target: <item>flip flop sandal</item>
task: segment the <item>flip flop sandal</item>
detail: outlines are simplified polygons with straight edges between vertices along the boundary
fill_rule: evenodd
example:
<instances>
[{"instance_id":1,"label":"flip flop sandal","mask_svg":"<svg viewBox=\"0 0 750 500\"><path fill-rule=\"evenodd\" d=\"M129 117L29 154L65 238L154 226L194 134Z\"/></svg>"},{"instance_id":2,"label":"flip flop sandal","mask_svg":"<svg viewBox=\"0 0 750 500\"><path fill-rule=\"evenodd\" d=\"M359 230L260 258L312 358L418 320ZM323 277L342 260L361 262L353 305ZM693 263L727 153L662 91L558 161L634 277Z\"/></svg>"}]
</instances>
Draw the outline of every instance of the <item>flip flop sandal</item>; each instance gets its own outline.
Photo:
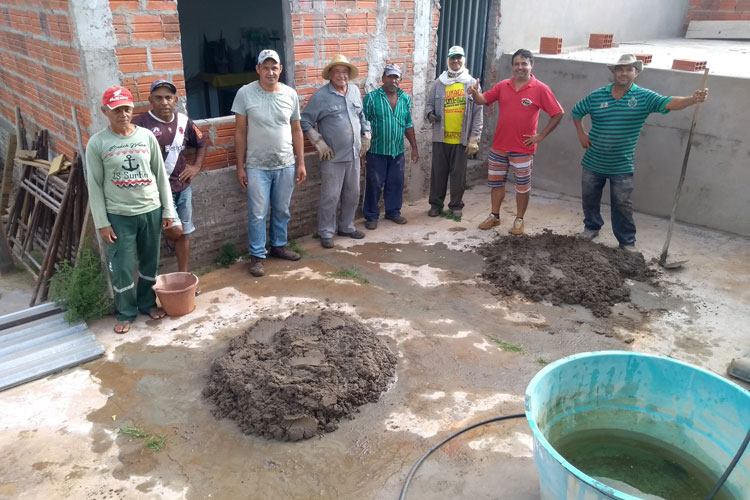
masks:
<instances>
[{"instance_id":1,"label":"flip flop sandal","mask_svg":"<svg viewBox=\"0 0 750 500\"><path fill-rule=\"evenodd\" d=\"M129 321L119 321L115 324L114 328L114 332L117 334L124 334L129 332L131 326L131 322ZM118 328L119 326L119 330L118 332Z\"/></svg>"},{"instance_id":2,"label":"flip flop sandal","mask_svg":"<svg viewBox=\"0 0 750 500\"><path fill-rule=\"evenodd\" d=\"M155 307L155 308L150 309L147 314L151 319L156 320L164 318L166 314L163 309L160 309Z\"/></svg>"},{"instance_id":3,"label":"flip flop sandal","mask_svg":"<svg viewBox=\"0 0 750 500\"><path fill-rule=\"evenodd\" d=\"M201 295L202 291L198 288L196 288L195 293L196 298L197 296Z\"/></svg>"},{"instance_id":4,"label":"flip flop sandal","mask_svg":"<svg viewBox=\"0 0 750 500\"><path fill-rule=\"evenodd\" d=\"M165 237L164 239L165 241L165 245L168 255L173 256L174 256L176 252L176 248L170 244L170 243L169 239Z\"/></svg>"}]
</instances>

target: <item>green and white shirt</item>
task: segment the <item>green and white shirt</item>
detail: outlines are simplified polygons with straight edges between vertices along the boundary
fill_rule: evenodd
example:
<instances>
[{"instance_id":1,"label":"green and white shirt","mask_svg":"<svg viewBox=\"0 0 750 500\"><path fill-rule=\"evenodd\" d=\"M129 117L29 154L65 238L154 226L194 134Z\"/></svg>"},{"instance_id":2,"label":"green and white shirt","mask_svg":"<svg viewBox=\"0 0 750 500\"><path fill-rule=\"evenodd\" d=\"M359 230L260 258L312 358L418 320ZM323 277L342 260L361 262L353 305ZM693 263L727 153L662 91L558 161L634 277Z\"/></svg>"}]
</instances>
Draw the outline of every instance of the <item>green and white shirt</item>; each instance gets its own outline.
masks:
<instances>
[{"instance_id":1,"label":"green and white shirt","mask_svg":"<svg viewBox=\"0 0 750 500\"><path fill-rule=\"evenodd\" d=\"M595 172L607 175L634 173L634 153L641 130L649 114L657 112L665 114L670 111L665 108L671 98L633 84L629 90L618 100L612 96L612 83L591 93L576 104L572 111L572 117L579 119L590 113L592 125L589 135L592 144L583 157L582 165Z\"/></svg>"},{"instance_id":2,"label":"green and white shirt","mask_svg":"<svg viewBox=\"0 0 750 500\"><path fill-rule=\"evenodd\" d=\"M407 94L400 89L397 90L398 96L395 108L392 108L386 93L382 87L365 95L363 104L365 117L370 122L372 129L372 137L370 151L371 153L396 157L404 152L404 138L405 130L413 127L411 112L411 101Z\"/></svg>"},{"instance_id":3,"label":"green and white shirt","mask_svg":"<svg viewBox=\"0 0 750 500\"><path fill-rule=\"evenodd\" d=\"M96 228L100 229L111 225L106 214L131 216L144 214L162 207L162 218L175 218L172 195L161 152L156 137L147 129L136 126L134 132L128 136L117 135L107 128L93 135L86 146L86 165L90 207Z\"/></svg>"}]
</instances>

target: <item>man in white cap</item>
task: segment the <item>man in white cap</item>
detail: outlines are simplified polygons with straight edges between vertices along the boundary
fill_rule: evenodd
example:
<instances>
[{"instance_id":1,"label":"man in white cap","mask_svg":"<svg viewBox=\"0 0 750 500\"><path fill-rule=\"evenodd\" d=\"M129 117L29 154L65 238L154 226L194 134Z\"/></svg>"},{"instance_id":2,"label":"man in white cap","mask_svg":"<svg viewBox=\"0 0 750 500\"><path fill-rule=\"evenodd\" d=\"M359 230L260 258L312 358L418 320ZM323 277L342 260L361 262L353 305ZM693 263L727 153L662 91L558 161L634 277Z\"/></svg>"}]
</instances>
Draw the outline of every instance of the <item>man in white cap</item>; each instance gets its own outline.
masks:
<instances>
[{"instance_id":1,"label":"man in white cap","mask_svg":"<svg viewBox=\"0 0 750 500\"><path fill-rule=\"evenodd\" d=\"M201 131L185 114L176 112L177 98L177 90L174 84L166 80L157 80L151 85L149 97L150 110L134 118L132 122L137 125L151 130L159 142L173 197L174 206L178 216L174 221L172 227L165 231L165 241L168 251L176 255L179 272L188 272L190 249L189 235L195 231L192 213L192 189L190 183L201 170L206 151L206 145ZM187 147L195 149L195 157L192 163L187 162L184 151Z\"/></svg>"},{"instance_id":2,"label":"man in white cap","mask_svg":"<svg viewBox=\"0 0 750 500\"><path fill-rule=\"evenodd\" d=\"M318 230L322 248L333 248L333 234L356 239L364 238L364 233L357 230L354 224L354 217L359 200L360 188L360 158L369 150L371 134L370 123L365 119L360 91L357 85L349 84L349 80L358 78L358 69L348 61L346 57L339 53L323 68L322 77L330 82L312 94L301 116L301 126L309 140L316 148L322 161L320 165L321 173L320 202L318 213ZM319 130L313 129L316 124ZM337 214L339 202L341 206Z\"/></svg>"},{"instance_id":3,"label":"man in white cap","mask_svg":"<svg viewBox=\"0 0 750 500\"><path fill-rule=\"evenodd\" d=\"M287 248L287 226L291 217L289 207L295 184L300 184L307 178L304 157L304 140L300 122L299 100L295 90L278 81L283 68L278 53L273 50L264 50L259 53L256 68L260 80L243 86L238 92L231 108L235 115L235 151L237 159L237 180L247 192L248 208L248 236L251 259L249 272L258 278L264 275L263 262L266 256L266 220L270 208L270 256L293 261L300 260L300 255Z\"/></svg>"},{"instance_id":4,"label":"man in white cap","mask_svg":"<svg viewBox=\"0 0 750 500\"><path fill-rule=\"evenodd\" d=\"M149 315L152 319L164 318L165 312L156 306L156 298L152 287L155 283L158 266L161 230L171 228L175 214L171 192L158 142L151 131L131 123L134 105L132 95L127 88L115 86L104 91L101 109L109 121L109 126L91 137L86 148L86 164L89 201L94 223L102 239L107 245L107 255L117 314L114 331L119 334L127 333L138 312ZM137 254L138 281L136 286L134 278Z\"/></svg>"},{"instance_id":5,"label":"man in white cap","mask_svg":"<svg viewBox=\"0 0 750 500\"><path fill-rule=\"evenodd\" d=\"M402 75L400 67L394 64L386 64L382 78L383 85L378 89L367 94L364 99L364 113L372 128L372 144L366 155L366 177L363 210L366 229L376 229L380 213L379 202L382 193L385 207L385 218L399 224L406 224L407 220L401 213L403 197L405 159L404 154L404 135L411 145L411 160L415 164L420 160L411 115L411 101L408 95L398 87Z\"/></svg>"},{"instance_id":6,"label":"man in white cap","mask_svg":"<svg viewBox=\"0 0 750 500\"><path fill-rule=\"evenodd\" d=\"M433 218L441 214L447 191L447 186L450 181L450 201L448 206L453 217L461 218L464 204L462 200L465 188L467 160L467 156L472 156L478 152L478 144L482 129L483 121L482 108L469 93L469 88L476 85L478 90L477 80L471 76L465 65L465 52L461 46L454 46L449 49L447 62L448 68L433 83L425 106L426 118L433 125L432 148L432 162L429 199L431 207L427 214Z\"/></svg>"},{"instance_id":7,"label":"man in white cap","mask_svg":"<svg viewBox=\"0 0 750 500\"><path fill-rule=\"evenodd\" d=\"M614 64L608 66L614 77L614 82L591 93L574 106L572 113L580 144L586 151L582 161L582 204L584 215L584 229L580 236L590 240L597 236L603 223L600 211L601 194L608 179L610 186L612 228L620 248L634 252L636 230L633 218L632 200L634 164L633 159L638 137L648 114L657 112L665 114L672 110L680 110L706 100L708 93L707 87L696 91L690 97L667 97L636 85L635 80L643 68L643 63L631 54L625 54ZM586 114L591 115L591 129L589 133L585 132L581 121Z\"/></svg>"}]
</instances>

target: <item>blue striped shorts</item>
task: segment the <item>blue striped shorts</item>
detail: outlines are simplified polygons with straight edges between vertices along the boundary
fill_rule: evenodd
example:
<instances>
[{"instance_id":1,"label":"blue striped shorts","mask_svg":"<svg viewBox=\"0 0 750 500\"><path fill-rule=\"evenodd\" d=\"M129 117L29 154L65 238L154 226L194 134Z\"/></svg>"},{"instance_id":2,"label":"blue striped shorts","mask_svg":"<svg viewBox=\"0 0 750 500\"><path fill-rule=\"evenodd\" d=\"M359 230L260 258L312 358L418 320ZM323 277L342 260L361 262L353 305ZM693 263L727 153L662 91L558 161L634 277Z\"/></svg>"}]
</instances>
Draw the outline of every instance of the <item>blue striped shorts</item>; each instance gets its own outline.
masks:
<instances>
[{"instance_id":1,"label":"blue striped shorts","mask_svg":"<svg viewBox=\"0 0 750 500\"><path fill-rule=\"evenodd\" d=\"M505 184L508 168L511 167L515 178L515 191L518 193L527 193L531 190L530 181L531 174L533 167L533 154L518 153L490 150L488 158L488 185L490 188L501 187Z\"/></svg>"}]
</instances>

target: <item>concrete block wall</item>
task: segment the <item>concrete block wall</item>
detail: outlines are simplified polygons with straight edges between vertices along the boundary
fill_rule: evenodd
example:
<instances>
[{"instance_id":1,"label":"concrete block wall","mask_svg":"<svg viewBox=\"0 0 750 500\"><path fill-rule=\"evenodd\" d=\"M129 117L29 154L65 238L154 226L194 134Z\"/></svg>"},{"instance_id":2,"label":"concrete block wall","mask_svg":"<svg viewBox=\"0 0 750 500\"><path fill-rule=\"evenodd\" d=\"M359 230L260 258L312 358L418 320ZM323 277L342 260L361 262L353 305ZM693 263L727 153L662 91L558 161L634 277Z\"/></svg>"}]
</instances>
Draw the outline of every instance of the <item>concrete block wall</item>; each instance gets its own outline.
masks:
<instances>
[{"instance_id":1,"label":"concrete block wall","mask_svg":"<svg viewBox=\"0 0 750 500\"><path fill-rule=\"evenodd\" d=\"M39 129L49 129L50 153L63 153L72 159L76 146L75 129L72 125L72 111L75 107L85 142L88 138L87 129L92 122L88 104L89 98L84 80L80 54L74 40L74 29L67 0L0 0L0 123L5 130L12 130L15 126L15 108L20 108L29 141L33 140L33 132ZM2 156L4 160L6 144L2 144Z\"/></svg>"}]
</instances>

